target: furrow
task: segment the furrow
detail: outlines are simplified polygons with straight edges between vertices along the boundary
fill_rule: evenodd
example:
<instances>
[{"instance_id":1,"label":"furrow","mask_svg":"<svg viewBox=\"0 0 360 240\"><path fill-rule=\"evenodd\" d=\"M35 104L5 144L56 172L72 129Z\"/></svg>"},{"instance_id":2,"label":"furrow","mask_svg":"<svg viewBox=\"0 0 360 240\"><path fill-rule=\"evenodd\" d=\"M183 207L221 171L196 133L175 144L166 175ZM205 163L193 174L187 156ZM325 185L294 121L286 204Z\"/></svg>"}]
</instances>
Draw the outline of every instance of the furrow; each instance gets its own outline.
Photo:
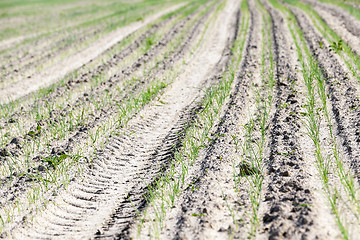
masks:
<instances>
[{"instance_id":1,"label":"furrow","mask_svg":"<svg viewBox=\"0 0 360 240\"><path fill-rule=\"evenodd\" d=\"M192 60L192 64L184 70L188 77L181 76L174 82L172 86L164 95L164 101L168 104L147 106L143 111L142 117L147 120L153 116L158 116L149 126L143 126L144 130L133 132L134 140L126 144L122 143L122 148L109 150L105 148L102 155L94 161L102 161L108 158L112 159L112 157L130 153L133 155L126 164L123 169L119 170L117 175L112 174L114 182L107 181L108 185L106 191L111 192L114 197L110 198L104 195L99 196L96 202L95 209L89 209L85 206L78 205L79 208L83 208L84 214L83 221L92 224L85 228L82 232L71 233L71 237L75 239L87 236L96 236L97 232L101 234L105 226L100 227L107 218L112 223L107 232L103 235L115 237L117 233L121 233L122 222L119 226L111 219L124 218L113 214L114 209L123 203L130 202L126 204L127 208L122 208L122 212L127 213L133 218L136 211L131 205L131 201L135 204L141 204L142 193L144 194L147 183L143 181L144 177L150 180L156 176L146 176L149 172L146 168L150 165L155 172L161 167L161 163L156 158L159 151L164 152L161 147L165 142L167 150L169 144L166 136L170 136L174 139L174 134L171 129L180 129L189 118L179 118L178 112L186 112L180 115L184 115L189 109L186 108L196 97L200 92L197 88L208 78L207 75L216 65L226 44L227 35L224 33L220 39L221 46L213 44L219 41L219 36L212 34L210 39L205 39L206 46L213 46L210 51L214 54L208 55L208 49L203 48L196 58ZM35 223L44 223L40 213L29 227L27 238L31 238L31 227L35 227L39 232L40 226ZM139 121L139 116L129 121L129 129L133 129L144 120ZM58 215L66 214L63 210L55 208L62 202L59 196L55 201L54 207L56 211L60 211ZM145 158L141 158L141 151L144 149L151 153L153 157ZM94 179L91 169L85 175L84 179ZM198 69L199 65L203 66L196 76L188 74L193 73L193 69ZM123 177L123 172L130 177L131 182L126 183ZM21 234L16 230L12 232L15 238L21 237ZM106 144L112 144L112 138L111 136ZM73 222L73 227L77 226L78 219ZM153 145L154 141L158 142L156 149ZM172 140L171 144L175 144L177 140L175 137L176 141ZM71 188L72 183L69 188L73 193L75 190ZM137 139L142 139L140 145ZM95 173L95 182L99 180L97 178ZM71 208L74 208L75 204L73 202ZM46 218L52 217L46 214ZM112 165L110 160L107 164ZM85 203L87 201L78 201ZM68 207L65 204L63 208ZM47 229L45 225L44 232Z\"/></svg>"},{"instance_id":2,"label":"furrow","mask_svg":"<svg viewBox=\"0 0 360 240\"><path fill-rule=\"evenodd\" d=\"M304 36L309 46L325 75L327 86L326 86L329 97L334 123L331 123L334 125L336 134L341 141L340 145L345 152L348 163L351 167L357 177L358 181L360 181L359 169L360 167L358 159L360 158L360 134L358 130L360 125L360 101L358 97L358 91L356 80L351 77L344 66L337 57L335 53L331 52L327 49L320 48L317 43L320 41L325 41L323 37L318 33L303 12L295 8L291 8L299 25L304 33Z\"/></svg>"},{"instance_id":3,"label":"furrow","mask_svg":"<svg viewBox=\"0 0 360 240\"><path fill-rule=\"evenodd\" d=\"M174 64L177 59L184 55L189 47L193 41L194 37L199 34L198 29L198 28L202 26L200 25L204 20L208 14L201 18L198 23L193 26L187 39L180 47L180 48L171 55L165 60L164 68L160 69L157 74L160 74L170 68L172 64ZM66 143L61 147L59 148L66 149L71 149L71 145L74 144L79 144L79 140L81 139L82 135L78 135L79 132L73 135L73 137L68 138L68 142ZM135 131L142 131L146 126L146 124L148 124L158 116L154 115L149 120L149 122L145 124L145 127L141 124L139 124L133 128L130 132L131 133ZM105 118L113 112L109 110L108 109L107 114L102 114L102 117ZM99 124L101 124L95 116L94 119L94 123ZM9 200L12 196L7 193L3 193L8 196L7 197ZM80 139L76 140L76 136L80 136ZM111 106L116 109L116 106ZM81 130L80 128L80 132L84 132ZM91 127L95 128L96 124L95 126ZM154 75L155 79L156 75Z\"/></svg>"},{"instance_id":4,"label":"furrow","mask_svg":"<svg viewBox=\"0 0 360 240\"><path fill-rule=\"evenodd\" d=\"M359 21L338 7L328 4L318 2L314 1L306 1L312 5L316 11L334 31L347 43L348 43L357 54L360 55L358 47L360 44L359 40L360 36L360 30Z\"/></svg>"},{"instance_id":5,"label":"furrow","mask_svg":"<svg viewBox=\"0 0 360 240\"><path fill-rule=\"evenodd\" d=\"M302 147L305 129L302 123L300 112L302 107L305 103L302 94L304 90L301 79L295 70L299 68L293 41L285 20L280 11L273 8L269 3L264 3L265 7L271 16L274 47L274 57L276 69L273 113L269 126L270 131L269 135L268 158L265 162L267 171L264 177L263 199L260 215L261 219L258 239L265 239L297 238L302 239L324 238L317 234L328 234L329 229L323 227L319 217L325 209L320 207L317 212L312 206L321 206L323 200L318 198L316 192L321 184L314 175L316 167L312 159L307 157L307 148ZM317 231L322 228L322 233Z\"/></svg>"},{"instance_id":6,"label":"furrow","mask_svg":"<svg viewBox=\"0 0 360 240\"><path fill-rule=\"evenodd\" d=\"M251 3L250 6L250 21L246 7L236 13L237 28L233 30L234 34L234 42L236 37L244 38L245 44L243 52L240 56L244 55L238 70L236 68L236 75L229 98L223 106L223 114L210 137L215 140L213 144L210 143L199 156L195 163L189 171L188 181L188 185L183 192L166 218L167 226L160 238L169 239L185 239L189 238L204 239L222 239L229 235L234 236L245 230L236 227L226 205L226 201L220 199L226 198L229 202L235 199L233 188L232 147L230 136L236 126L241 125L248 105L246 103L249 98L248 89L250 85L252 74L246 74L256 69L257 64L255 59L260 48L259 39L257 35L260 26L257 13ZM244 36L238 34L241 25L245 26L247 21L249 25L247 32L243 32ZM235 211L243 212L243 209L236 209ZM226 62L225 67L230 64Z\"/></svg>"},{"instance_id":7,"label":"furrow","mask_svg":"<svg viewBox=\"0 0 360 240\"><path fill-rule=\"evenodd\" d=\"M38 73L36 77L24 80L7 88L0 90L2 103L8 103L9 98L16 99L20 98L44 86L48 86L59 78L63 76L67 73L79 68L79 67L95 58L121 40L135 30L153 21L161 16L174 10L180 7L179 5L157 13L148 18L144 21L140 23L136 22L109 34L95 43L78 52L65 60L59 62L55 65ZM68 64L70 62L73 64Z\"/></svg>"}]
</instances>

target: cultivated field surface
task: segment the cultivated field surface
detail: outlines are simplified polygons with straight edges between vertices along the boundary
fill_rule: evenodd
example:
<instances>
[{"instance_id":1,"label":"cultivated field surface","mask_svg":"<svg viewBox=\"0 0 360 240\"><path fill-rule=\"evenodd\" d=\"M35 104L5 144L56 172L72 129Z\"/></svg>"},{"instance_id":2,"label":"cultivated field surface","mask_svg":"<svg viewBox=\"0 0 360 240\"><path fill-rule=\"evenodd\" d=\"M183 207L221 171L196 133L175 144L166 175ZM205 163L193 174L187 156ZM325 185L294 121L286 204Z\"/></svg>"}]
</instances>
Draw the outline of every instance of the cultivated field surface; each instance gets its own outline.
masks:
<instances>
[{"instance_id":1,"label":"cultivated field surface","mask_svg":"<svg viewBox=\"0 0 360 240\"><path fill-rule=\"evenodd\" d=\"M127 0L0 0L0 238L9 239L323 239L360 239L360 0Z\"/></svg>"}]
</instances>

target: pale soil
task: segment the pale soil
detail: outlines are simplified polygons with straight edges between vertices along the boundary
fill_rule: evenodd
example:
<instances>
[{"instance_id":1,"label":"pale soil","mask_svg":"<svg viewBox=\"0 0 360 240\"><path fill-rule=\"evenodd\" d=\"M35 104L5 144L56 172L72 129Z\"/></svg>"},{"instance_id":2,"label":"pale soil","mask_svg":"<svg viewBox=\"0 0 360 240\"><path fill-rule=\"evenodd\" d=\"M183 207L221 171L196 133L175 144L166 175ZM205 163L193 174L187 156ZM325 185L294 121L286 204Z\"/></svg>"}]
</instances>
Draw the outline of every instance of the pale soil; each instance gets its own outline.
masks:
<instances>
[{"instance_id":1,"label":"pale soil","mask_svg":"<svg viewBox=\"0 0 360 240\"><path fill-rule=\"evenodd\" d=\"M140 22L136 22L121 28L100 39L90 46L71 56L55 64L51 67L44 70L29 79L24 79L13 85L0 90L0 103L4 104L8 102L22 97L42 87L46 87L50 85L60 78L64 76L68 73L80 67L93 59L126 37L127 35L148 24L161 16L173 11L184 4L180 4L157 13L147 18Z\"/></svg>"},{"instance_id":2,"label":"pale soil","mask_svg":"<svg viewBox=\"0 0 360 240\"><path fill-rule=\"evenodd\" d=\"M309 1L314 7L314 9L324 20L329 26L332 29L346 42L347 42L358 55L360 54L358 46L360 46L360 39L359 41L360 33L360 27L356 18L350 15L344 10L340 8L335 7L329 4L321 3L313 1Z\"/></svg>"},{"instance_id":3,"label":"pale soil","mask_svg":"<svg viewBox=\"0 0 360 240\"><path fill-rule=\"evenodd\" d=\"M205 89L216 85L231 64L233 43L237 40L244 13L240 8L241 0L227 0L217 13L218 2L186 30L187 36L176 50L156 64L172 41L206 6L187 18L181 20L165 33L163 38L144 55L131 56L152 32L161 31L167 20L142 33L134 42L103 63L95 66L90 64L130 34L165 14L183 6L178 5L120 29L100 39L94 44L45 70L40 74L0 90L0 102L21 98L56 81L67 73L79 68L82 73L37 101L30 98L15 108L13 114L0 120L1 131L5 134L16 119L26 118L37 102L51 102L68 93L73 93L74 97L65 108L52 110L50 122L58 122L63 117L86 106L93 109L83 126L78 126L63 139L54 140L47 146L34 153L36 164L27 171L34 174L43 167L40 157L74 153L81 150L87 154L80 162L82 172L74 166L69 172L69 185L52 186L42 194L48 205L41 207L43 200L37 203L38 213L31 206L25 211L15 211L13 223L8 225L1 237L12 239L149 239L157 236L161 239L344 239L326 195L314 153L315 147L307 134L306 119L303 114L307 101L307 93L295 44L288 26L287 16L265 0L248 0L249 15L249 27L245 35L245 44L230 92L195 162L189 169L185 182L171 207L167 205L162 229L154 230L156 218L152 203L147 201L150 187L168 171L181 144L186 130L199 116ZM306 13L297 8L286 5L294 15L310 49L321 68L326 81L327 105L336 144L347 173L354 176L355 197L359 202L360 164L360 100L358 80L352 76L341 58L328 48L320 48L319 42L327 43ZM258 208L254 209L250 198L252 173L245 176L237 175L244 156L243 148L236 149L233 135L244 141L246 134L244 127L257 117L256 97L266 98L270 51L273 55L275 82L266 130L261 188ZM328 184L333 188L338 187L339 210L349 234L349 239L359 239L359 210L348 201L331 154L332 144L324 114L320 111L319 129L321 150L330 163ZM117 119L120 110L117 105L129 99L151 84L154 79L172 78L170 82L158 95L131 117L128 123L121 128L106 130L100 138L104 144L89 146L89 133ZM339 8L311 0L315 10L334 31L359 55L358 22ZM16 173L11 176L1 176L0 205L11 206L19 199L23 201L36 182L28 176ZM4 168L6 162L11 160L4 149L17 157L24 157L24 143L32 140L27 136L18 135L10 143L0 148L0 167ZM102 99L107 93L118 94L116 100L99 109L88 98ZM111 72L102 83L95 87L87 85L90 78L104 72ZM50 123L31 119L25 129L34 130L39 123L45 132ZM133 77L142 80L132 85L122 85ZM255 126L254 139L259 138L259 126ZM266 57L262 67L261 56L263 47ZM234 178L240 179L240 185L235 185ZM84 72L84 64L91 69ZM267 47L268 42L272 42L272 48ZM266 16L271 19L266 25ZM140 224L142 217L147 220ZM115 93L118 87L121 93Z\"/></svg>"},{"instance_id":4,"label":"pale soil","mask_svg":"<svg viewBox=\"0 0 360 240\"><path fill-rule=\"evenodd\" d=\"M51 24L47 23L43 18L42 14L37 14L38 12L42 12L46 13L46 15L54 20L54 17L59 18L62 13L66 13L68 9L72 11L72 12L77 11L76 9L89 7L91 5L95 5L101 7L114 3L115 1L111 2L105 1L80 1L73 3L58 4L55 8L52 6L48 6L40 8L35 5L32 10L30 16L24 16L20 13L27 10L28 6L12 7L10 11L7 7L7 9L1 9L0 14L5 13L8 15L16 14L14 16L0 19L0 30L1 30L10 26L14 28L17 26L23 26L30 21L41 25L48 29L38 32L34 33L29 32L29 29L25 29L27 32L15 37L11 37L7 39L2 39L0 42L0 51L10 47L14 44L18 43L26 39L32 38L36 36L54 31L58 31L78 24L83 22L88 16L78 16L75 21L74 18L70 19L63 19L61 22L55 21L51 21ZM110 12L103 12L99 15L91 17L95 18L105 16ZM125 3L127 1L121 1Z\"/></svg>"}]
</instances>

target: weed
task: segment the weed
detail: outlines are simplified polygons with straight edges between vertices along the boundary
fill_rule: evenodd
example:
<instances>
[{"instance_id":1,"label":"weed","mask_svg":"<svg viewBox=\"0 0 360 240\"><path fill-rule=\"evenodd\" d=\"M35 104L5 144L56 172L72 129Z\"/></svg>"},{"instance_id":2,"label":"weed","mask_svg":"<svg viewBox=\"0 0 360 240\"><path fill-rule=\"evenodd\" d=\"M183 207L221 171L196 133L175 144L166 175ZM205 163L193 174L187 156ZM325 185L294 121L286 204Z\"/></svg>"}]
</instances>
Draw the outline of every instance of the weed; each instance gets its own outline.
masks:
<instances>
[{"instance_id":1,"label":"weed","mask_svg":"<svg viewBox=\"0 0 360 240\"><path fill-rule=\"evenodd\" d=\"M334 51L338 53L341 51L343 51L343 43L341 39L340 40L336 42L334 41L332 42L330 46L330 50Z\"/></svg>"},{"instance_id":2,"label":"weed","mask_svg":"<svg viewBox=\"0 0 360 240\"><path fill-rule=\"evenodd\" d=\"M59 156L51 156L47 158L42 158L41 161L48 163L51 167L55 168L65 160L66 158L70 157L72 157L66 154L63 154Z\"/></svg>"}]
</instances>

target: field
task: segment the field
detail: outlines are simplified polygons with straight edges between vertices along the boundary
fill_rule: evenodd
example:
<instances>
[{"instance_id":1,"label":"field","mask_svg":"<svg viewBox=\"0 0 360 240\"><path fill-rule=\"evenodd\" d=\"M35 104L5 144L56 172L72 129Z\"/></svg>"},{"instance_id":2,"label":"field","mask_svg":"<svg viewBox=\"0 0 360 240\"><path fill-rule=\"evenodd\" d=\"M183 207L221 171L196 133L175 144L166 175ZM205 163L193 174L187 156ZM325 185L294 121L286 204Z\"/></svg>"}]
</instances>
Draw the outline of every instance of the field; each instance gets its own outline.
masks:
<instances>
[{"instance_id":1,"label":"field","mask_svg":"<svg viewBox=\"0 0 360 240\"><path fill-rule=\"evenodd\" d=\"M0 238L11 239L360 239L360 0L355 0L128 0L35 0L0 0Z\"/></svg>"}]
</instances>

